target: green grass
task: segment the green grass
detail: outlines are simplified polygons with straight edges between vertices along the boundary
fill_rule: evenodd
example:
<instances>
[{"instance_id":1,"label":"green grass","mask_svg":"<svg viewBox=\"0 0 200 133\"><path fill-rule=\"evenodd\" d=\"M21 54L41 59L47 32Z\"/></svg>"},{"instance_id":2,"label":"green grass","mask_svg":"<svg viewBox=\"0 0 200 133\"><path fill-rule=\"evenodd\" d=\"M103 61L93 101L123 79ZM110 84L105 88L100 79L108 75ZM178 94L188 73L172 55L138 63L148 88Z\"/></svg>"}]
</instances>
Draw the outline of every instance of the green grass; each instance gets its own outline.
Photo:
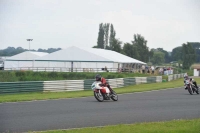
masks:
<instances>
[{"instance_id":1,"label":"green grass","mask_svg":"<svg viewBox=\"0 0 200 133\"><path fill-rule=\"evenodd\" d=\"M78 129L64 130L59 130L40 132L35 132L38 133L200 133L200 119L195 119L191 120L176 120L164 122L153 122L145 123L127 124L122 124L118 125L101 127L87 128Z\"/></svg>"},{"instance_id":2,"label":"green grass","mask_svg":"<svg viewBox=\"0 0 200 133\"><path fill-rule=\"evenodd\" d=\"M93 94L92 90L84 90L86 91L82 91L64 92L48 92L28 93L10 94L1 94L0 97L0 103L7 102L13 102L24 101L39 100L56 99L69 98L84 97L93 96ZM129 86L125 87L119 88L114 89L118 94L129 93L139 92L146 91L163 89L168 88L182 87L183 85L183 79L179 79L173 81L160 83L142 84ZM200 78L194 79L198 82L196 83L200 83Z\"/></svg>"}]
</instances>

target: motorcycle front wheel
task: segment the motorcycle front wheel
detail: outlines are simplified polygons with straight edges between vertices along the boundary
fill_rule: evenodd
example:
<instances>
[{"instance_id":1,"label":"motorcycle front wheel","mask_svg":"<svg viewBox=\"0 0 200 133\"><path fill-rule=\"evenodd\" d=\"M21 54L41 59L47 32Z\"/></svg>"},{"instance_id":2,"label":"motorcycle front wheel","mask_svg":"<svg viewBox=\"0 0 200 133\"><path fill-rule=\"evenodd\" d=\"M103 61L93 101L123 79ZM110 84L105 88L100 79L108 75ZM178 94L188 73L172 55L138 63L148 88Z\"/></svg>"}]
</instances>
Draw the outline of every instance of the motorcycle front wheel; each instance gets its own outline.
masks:
<instances>
[{"instance_id":1,"label":"motorcycle front wheel","mask_svg":"<svg viewBox=\"0 0 200 133\"><path fill-rule=\"evenodd\" d=\"M94 90L94 96L99 102L103 102L104 100L104 98L102 94L100 93L102 92L95 92Z\"/></svg>"},{"instance_id":2,"label":"motorcycle front wheel","mask_svg":"<svg viewBox=\"0 0 200 133\"><path fill-rule=\"evenodd\" d=\"M112 89L112 94L111 99L114 101L118 101L118 97L117 93L113 90Z\"/></svg>"},{"instance_id":3,"label":"motorcycle front wheel","mask_svg":"<svg viewBox=\"0 0 200 133\"><path fill-rule=\"evenodd\" d=\"M188 92L192 95L193 95L192 88L190 87L188 87Z\"/></svg>"}]
</instances>

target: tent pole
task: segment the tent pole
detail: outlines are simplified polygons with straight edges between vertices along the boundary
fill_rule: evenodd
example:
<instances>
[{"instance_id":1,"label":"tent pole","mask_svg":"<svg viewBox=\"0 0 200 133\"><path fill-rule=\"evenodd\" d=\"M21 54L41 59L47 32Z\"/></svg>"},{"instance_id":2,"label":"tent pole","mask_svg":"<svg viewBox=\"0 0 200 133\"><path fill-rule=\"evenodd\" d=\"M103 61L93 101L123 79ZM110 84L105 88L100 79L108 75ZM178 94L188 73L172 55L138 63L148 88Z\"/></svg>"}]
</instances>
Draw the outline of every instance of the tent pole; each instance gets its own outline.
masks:
<instances>
[{"instance_id":1,"label":"tent pole","mask_svg":"<svg viewBox=\"0 0 200 133\"><path fill-rule=\"evenodd\" d=\"M71 63L71 72L73 72L73 60Z\"/></svg>"}]
</instances>

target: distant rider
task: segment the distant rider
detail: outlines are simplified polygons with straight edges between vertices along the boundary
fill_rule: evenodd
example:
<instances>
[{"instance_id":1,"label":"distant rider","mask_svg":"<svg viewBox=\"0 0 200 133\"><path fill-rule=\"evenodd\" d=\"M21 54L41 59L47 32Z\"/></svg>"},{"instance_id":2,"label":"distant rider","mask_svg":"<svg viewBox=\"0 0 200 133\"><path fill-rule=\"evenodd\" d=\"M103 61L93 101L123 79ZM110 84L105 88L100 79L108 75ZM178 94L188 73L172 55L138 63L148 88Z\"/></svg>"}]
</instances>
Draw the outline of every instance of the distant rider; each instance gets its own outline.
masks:
<instances>
[{"instance_id":1,"label":"distant rider","mask_svg":"<svg viewBox=\"0 0 200 133\"><path fill-rule=\"evenodd\" d=\"M184 75L184 85L186 90L187 88L185 82L187 80L193 81L191 82L196 86L194 87L198 88L196 81L194 79L190 78L189 77L187 74L186 72Z\"/></svg>"},{"instance_id":2,"label":"distant rider","mask_svg":"<svg viewBox=\"0 0 200 133\"><path fill-rule=\"evenodd\" d=\"M110 89L110 91L112 95L112 90L109 84L107 83L105 78L101 77L101 75L97 74L95 77L96 81L101 81L102 85L101 83L101 86L108 87L109 91Z\"/></svg>"}]
</instances>

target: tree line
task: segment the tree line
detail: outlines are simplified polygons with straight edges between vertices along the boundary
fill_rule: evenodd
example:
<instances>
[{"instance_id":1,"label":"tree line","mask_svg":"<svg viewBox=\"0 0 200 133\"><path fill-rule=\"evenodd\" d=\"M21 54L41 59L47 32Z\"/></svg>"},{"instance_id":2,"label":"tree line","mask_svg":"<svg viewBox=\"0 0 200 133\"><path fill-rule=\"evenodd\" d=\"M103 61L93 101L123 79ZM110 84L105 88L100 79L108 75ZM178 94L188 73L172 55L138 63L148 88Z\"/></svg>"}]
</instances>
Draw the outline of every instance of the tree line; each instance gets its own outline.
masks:
<instances>
[{"instance_id":1,"label":"tree line","mask_svg":"<svg viewBox=\"0 0 200 133\"><path fill-rule=\"evenodd\" d=\"M183 69L188 69L192 64L196 62L199 63L200 61L200 43L198 42L191 42L183 43L182 46L176 47L170 52L167 51L162 48L151 49L147 46L147 42L148 42L142 35L138 34L133 34L133 39L129 42L123 43L120 39L116 38L116 30L114 29L114 25L109 23L100 23L99 26L99 30L97 40L97 45L92 47L95 48L107 49L110 50L115 51L133 58L144 62L156 65L160 65L164 63L169 63L175 61L179 63L179 64L183 64ZM8 48L1 50L0 51L0 56L12 56L28 50L21 47L13 48L15 47L8 47ZM53 48L43 49L39 48L37 51L33 49L29 51L45 52L50 53L57 51L62 49L60 48Z\"/></svg>"},{"instance_id":2,"label":"tree line","mask_svg":"<svg viewBox=\"0 0 200 133\"><path fill-rule=\"evenodd\" d=\"M187 69L194 63L200 63L200 43L198 42L188 42L183 44L182 45L182 46L177 47L172 50L172 58L178 62L182 64L183 64L183 68Z\"/></svg>"},{"instance_id":3,"label":"tree line","mask_svg":"<svg viewBox=\"0 0 200 133\"><path fill-rule=\"evenodd\" d=\"M29 51L28 49L24 49L21 47L13 48L15 47L7 47L6 49L0 50L0 56L11 56L27 51ZM60 48L53 48L43 49L39 48L38 50L33 50L35 49L30 50L30 51L41 52L51 53L62 49Z\"/></svg>"},{"instance_id":4,"label":"tree line","mask_svg":"<svg viewBox=\"0 0 200 133\"><path fill-rule=\"evenodd\" d=\"M147 45L147 41L143 36L139 34L135 34L134 33L133 38L134 39L129 42L124 43L123 42L116 38L116 32L114 28L113 24L107 23L104 24L102 23L99 24L99 29L97 41L97 45L92 47L94 48L98 48L112 50L136 59L145 62L150 63L156 65L160 65L164 63L169 63L173 61L180 62L178 63L183 64L183 69L188 69L192 64L196 62L200 62L200 43L192 43L182 44L182 46L174 48L171 53L167 51L162 48L150 49Z\"/></svg>"}]
</instances>

